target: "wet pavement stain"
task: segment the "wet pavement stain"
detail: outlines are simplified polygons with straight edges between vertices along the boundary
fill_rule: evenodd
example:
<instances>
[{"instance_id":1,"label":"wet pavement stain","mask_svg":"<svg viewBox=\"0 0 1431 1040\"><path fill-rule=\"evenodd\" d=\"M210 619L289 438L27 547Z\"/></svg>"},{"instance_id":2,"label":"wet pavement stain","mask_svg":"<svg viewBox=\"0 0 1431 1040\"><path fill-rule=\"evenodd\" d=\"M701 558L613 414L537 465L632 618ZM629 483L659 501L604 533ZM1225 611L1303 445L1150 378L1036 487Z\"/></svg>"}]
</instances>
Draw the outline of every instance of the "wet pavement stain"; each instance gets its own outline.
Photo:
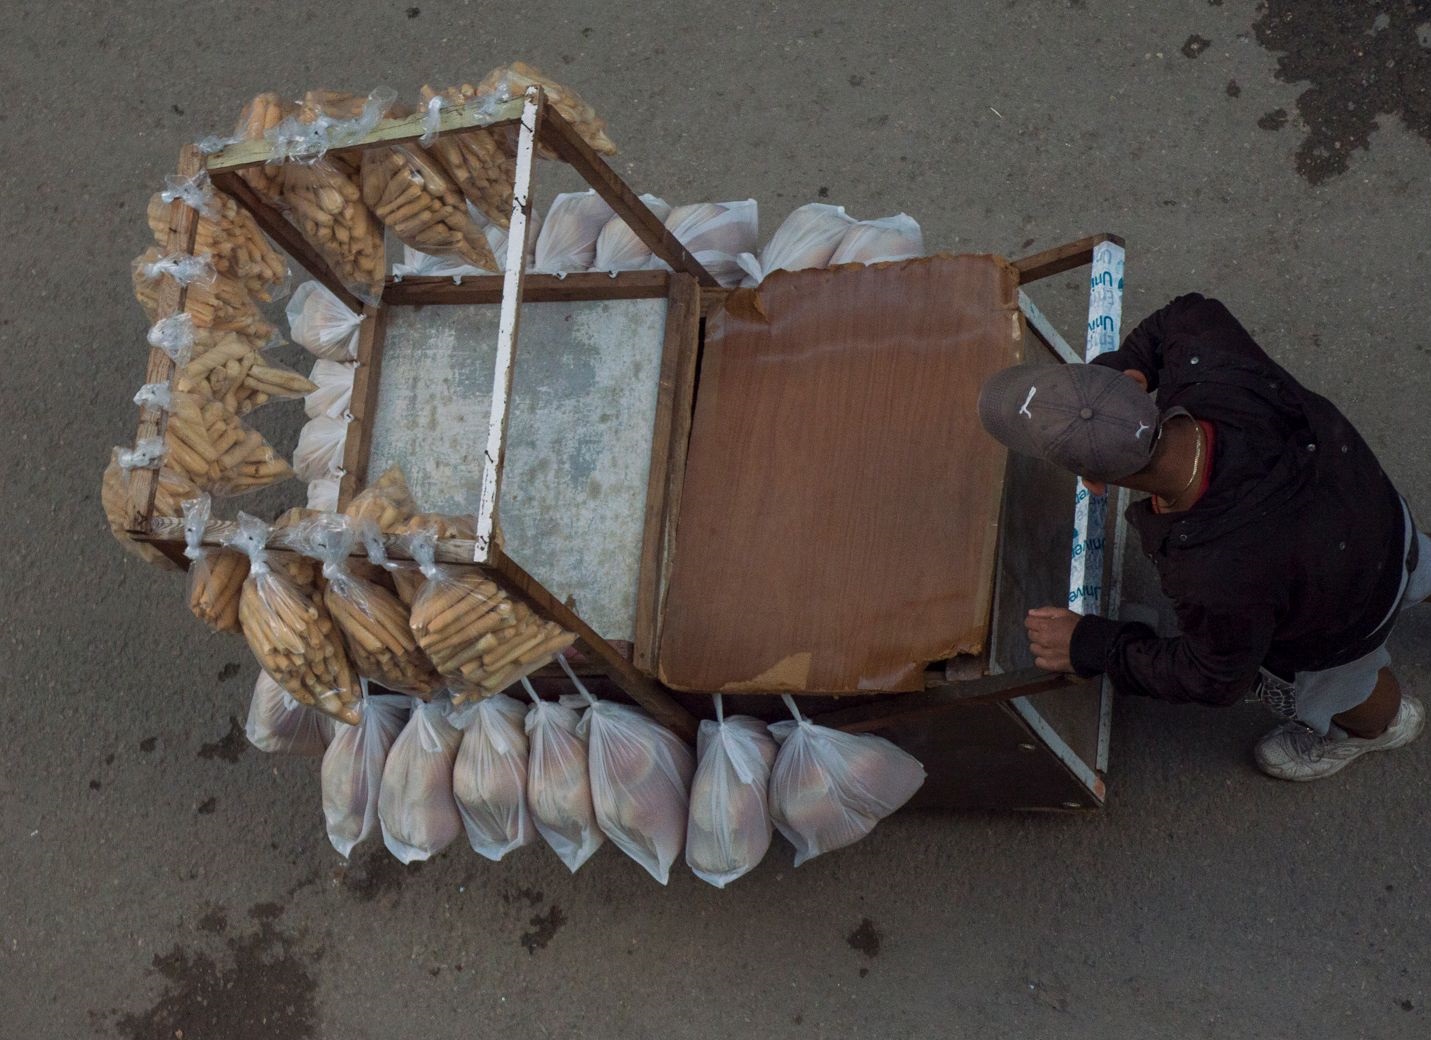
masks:
<instances>
[{"instance_id":1,"label":"wet pavement stain","mask_svg":"<svg viewBox=\"0 0 1431 1040\"><path fill-rule=\"evenodd\" d=\"M545 915L539 914L532 917L529 922L534 930L523 933L519 941L529 954L534 954L539 949L545 949L562 925L566 924L566 918L558 904L552 904Z\"/></svg>"},{"instance_id":2,"label":"wet pavement stain","mask_svg":"<svg viewBox=\"0 0 1431 1040\"><path fill-rule=\"evenodd\" d=\"M504 903L509 904L519 901L523 901L534 907L541 903L544 893L540 890L536 890L524 886L502 893L502 899Z\"/></svg>"},{"instance_id":3,"label":"wet pavement stain","mask_svg":"<svg viewBox=\"0 0 1431 1040\"><path fill-rule=\"evenodd\" d=\"M157 737L151 736L140 740L138 746L139 750L143 753L152 753L155 749L157 742Z\"/></svg>"},{"instance_id":4,"label":"wet pavement stain","mask_svg":"<svg viewBox=\"0 0 1431 1040\"><path fill-rule=\"evenodd\" d=\"M859 925L847 936L846 941L851 948L871 959L879 955L883 935L869 918L863 918Z\"/></svg>"},{"instance_id":5,"label":"wet pavement stain","mask_svg":"<svg viewBox=\"0 0 1431 1040\"><path fill-rule=\"evenodd\" d=\"M286 907L276 902L261 902L251 907L247 913L250 918L257 921L274 921L285 912Z\"/></svg>"},{"instance_id":6,"label":"wet pavement stain","mask_svg":"<svg viewBox=\"0 0 1431 1040\"><path fill-rule=\"evenodd\" d=\"M1261 129L1275 132L1286 126L1289 117L1285 109L1279 108L1265 114L1258 119L1258 125Z\"/></svg>"},{"instance_id":7,"label":"wet pavement stain","mask_svg":"<svg viewBox=\"0 0 1431 1040\"><path fill-rule=\"evenodd\" d=\"M1336 0L1266 0L1254 28L1257 41L1267 50L1279 53L1275 76L1290 85L1310 84L1297 98L1297 112L1308 133L1295 154L1295 170L1314 186L1347 171L1352 152L1369 149L1371 135L1381 116L1398 115L1408 129L1431 142L1431 1L1411 0L1381 4L1357 4Z\"/></svg>"},{"instance_id":8,"label":"wet pavement stain","mask_svg":"<svg viewBox=\"0 0 1431 1040\"><path fill-rule=\"evenodd\" d=\"M217 681L224 682L240 674L241 668L237 662L229 662L222 666L217 675Z\"/></svg>"},{"instance_id":9,"label":"wet pavement stain","mask_svg":"<svg viewBox=\"0 0 1431 1040\"><path fill-rule=\"evenodd\" d=\"M229 763L234 763L249 747L244 729L239 723L236 717L231 715L229 719L229 731L217 741L202 745L197 754L198 758L208 760L216 758Z\"/></svg>"},{"instance_id":10,"label":"wet pavement stain","mask_svg":"<svg viewBox=\"0 0 1431 1040\"><path fill-rule=\"evenodd\" d=\"M196 927L201 931L211 934L221 934L227 930L228 923L226 911L222 907L213 906L206 910L196 923Z\"/></svg>"},{"instance_id":11,"label":"wet pavement stain","mask_svg":"<svg viewBox=\"0 0 1431 1040\"><path fill-rule=\"evenodd\" d=\"M1235 79L1230 79L1227 84L1225 90L1228 97L1233 98L1239 97L1241 93L1241 88Z\"/></svg>"},{"instance_id":12,"label":"wet pavement stain","mask_svg":"<svg viewBox=\"0 0 1431 1040\"><path fill-rule=\"evenodd\" d=\"M210 797L198 805L196 812L201 815L207 815L215 812L217 801L217 797Z\"/></svg>"},{"instance_id":13,"label":"wet pavement stain","mask_svg":"<svg viewBox=\"0 0 1431 1040\"><path fill-rule=\"evenodd\" d=\"M1197 34L1191 34L1180 48L1181 52L1186 58L1195 59L1201 55L1211 44L1210 40Z\"/></svg>"},{"instance_id":14,"label":"wet pavement stain","mask_svg":"<svg viewBox=\"0 0 1431 1040\"><path fill-rule=\"evenodd\" d=\"M296 1040L317 1036L316 980L307 972L314 957L297 954L294 939L264 923L256 934L229 939L220 955L178 946L153 958L153 969L164 981L164 988L153 1005L141 1011L121 1013L115 1021L115 1031L127 1040L152 1040L188 1037L210 1040L269 1040L274 1037Z\"/></svg>"},{"instance_id":15,"label":"wet pavement stain","mask_svg":"<svg viewBox=\"0 0 1431 1040\"><path fill-rule=\"evenodd\" d=\"M395 859L382 845L371 851L367 857L356 869L353 863L334 870L334 879L350 894L361 901L370 902L385 896L399 893L406 879L420 871L425 864L421 861L405 866Z\"/></svg>"}]
</instances>

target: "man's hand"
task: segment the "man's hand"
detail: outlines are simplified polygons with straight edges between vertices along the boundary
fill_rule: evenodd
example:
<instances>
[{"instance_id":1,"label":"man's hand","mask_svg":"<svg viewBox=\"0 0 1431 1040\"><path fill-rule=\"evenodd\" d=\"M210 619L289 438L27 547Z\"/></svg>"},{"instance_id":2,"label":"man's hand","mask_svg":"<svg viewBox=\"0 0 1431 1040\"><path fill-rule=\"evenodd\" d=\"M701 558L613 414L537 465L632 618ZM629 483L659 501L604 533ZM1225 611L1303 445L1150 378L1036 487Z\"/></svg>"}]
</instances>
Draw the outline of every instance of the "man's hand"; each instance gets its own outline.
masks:
<instances>
[{"instance_id":1,"label":"man's hand","mask_svg":"<svg viewBox=\"0 0 1431 1040\"><path fill-rule=\"evenodd\" d=\"M1030 609L1026 615L1025 625L1036 666L1046 671L1065 673L1074 671L1070 656L1070 645L1072 634L1081 616L1065 608L1049 606Z\"/></svg>"}]
</instances>

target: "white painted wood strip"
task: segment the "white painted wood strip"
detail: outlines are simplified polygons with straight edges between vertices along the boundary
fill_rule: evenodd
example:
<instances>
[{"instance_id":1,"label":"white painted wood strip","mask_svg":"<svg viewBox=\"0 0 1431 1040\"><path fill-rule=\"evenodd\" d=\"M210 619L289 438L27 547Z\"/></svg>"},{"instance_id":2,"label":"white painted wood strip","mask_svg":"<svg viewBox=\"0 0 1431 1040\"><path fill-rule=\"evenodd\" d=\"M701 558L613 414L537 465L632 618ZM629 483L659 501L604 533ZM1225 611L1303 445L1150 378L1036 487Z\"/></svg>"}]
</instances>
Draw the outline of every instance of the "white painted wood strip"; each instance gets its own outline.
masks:
<instances>
[{"instance_id":1,"label":"white painted wood strip","mask_svg":"<svg viewBox=\"0 0 1431 1040\"><path fill-rule=\"evenodd\" d=\"M1083 359L1067 342L1021 287L1018 294L1018 306L1028 322L1046 342L1052 346L1056 354L1066 363L1081 363Z\"/></svg>"},{"instance_id":2,"label":"white painted wood strip","mask_svg":"<svg viewBox=\"0 0 1431 1040\"><path fill-rule=\"evenodd\" d=\"M504 454L521 304L531 198L535 139L540 103L540 88L532 87L527 89L521 116L514 184L513 208L509 228L494 377L492 387L492 403L476 527L474 562L483 563L489 559L496 531L498 498Z\"/></svg>"},{"instance_id":3,"label":"white painted wood strip","mask_svg":"<svg viewBox=\"0 0 1431 1040\"><path fill-rule=\"evenodd\" d=\"M1021 718L1088 790L1091 796L1101 804L1106 796L1106 788L1102 777L1077 755L1058 733L1040 714L1026 696L1010 699L1010 704ZM1081 808L1076 804L1066 804L1065 808Z\"/></svg>"}]
</instances>

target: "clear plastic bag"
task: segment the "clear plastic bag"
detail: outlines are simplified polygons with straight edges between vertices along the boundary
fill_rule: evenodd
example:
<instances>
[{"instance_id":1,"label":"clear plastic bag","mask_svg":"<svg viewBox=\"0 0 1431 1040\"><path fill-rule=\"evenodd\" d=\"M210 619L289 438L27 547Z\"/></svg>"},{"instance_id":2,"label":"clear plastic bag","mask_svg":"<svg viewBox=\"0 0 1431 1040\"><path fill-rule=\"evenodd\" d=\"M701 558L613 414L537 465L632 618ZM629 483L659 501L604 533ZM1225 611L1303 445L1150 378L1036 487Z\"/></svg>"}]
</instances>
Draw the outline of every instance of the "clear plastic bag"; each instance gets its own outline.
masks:
<instances>
[{"instance_id":1,"label":"clear plastic bag","mask_svg":"<svg viewBox=\"0 0 1431 1040\"><path fill-rule=\"evenodd\" d=\"M419 648L410 628L408 609L388 590L355 574L348 556L359 540L356 524L346 515L327 514L304 521L296 533L296 542L303 553L322 563L324 607L343 635L351 659L359 675L390 690L428 699L440 685L436 672Z\"/></svg>"},{"instance_id":2,"label":"clear plastic bag","mask_svg":"<svg viewBox=\"0 0 1431 1040\"><path fill-rule=\"evenodd\" d=\"M689 746L638 708L594 698L562 658L558 659L579 693L566 701L568 705L586 703L577 733L587 739L593 804L598 824L607 837L663 885L668 882L670 866L680 857L686 838L689 790L696 763Z\"/></svg>"},{"instance_id":3,"label":"clear plastic bag","mask_svg":"<svg viewBox=\"0 0 1431 1040\"><path fill-rule=\"evenodd\" d=\"M384 532L376 520L366 517L357 522L360 538L367 552L369 563L385 572L399 599L409 609L426 579L416 565L410 561L390 559L387 555Z\"/></svg>"},{"instance_id":4,"label":"clear plastic bag","mask_svg":"<svg viewBox=\"0 0 1431 1040\"><path fill-rule=\"evenodd\" d=\"M498 265L497 274L505 270L508 248L508 232L506 223L499 225L494 222L485 227L485 233ZM527 247L524 266L529 270L533 269L535 264L535 247L544 226L544 218L534 205L527 222Z\"/></svg>"},{"instance_id":5,"label":"clear plastic bag","mask_svg":"<svg viewBox=\"0 0 1431 1040\"><path fill-rule=\"evenodd\" d=\"M422 140L422 145L441 160L466 198L491 222L503 228L508 226L512 205L512 193L515 176L515 135L511 127L476 129ZM436 122L435 114L443 107L459 107L479 99L476 88L468 83L459 87L437 90L425 84L421 89L421 101L432 123ZM495 101L489 94L486 100Z\"/></svg>"},{"instance_id":6,"label":"clear plastic bag","mask_svg":"<svg viewBox=\"0 0 1431 1040\"><path fill-rule=\"evenodd\" d=\"M280 124L294 112L296 106L276 93L271 91L261 93L246 104L241 112L231 142L264 140L276 131ZM263 200L271 204L275 203L281 191L281 166L275 163L243 168L239 174Z\"/></svg>"},{"instance_id":7,"label":"clear plastic bag","mask_svg":"<svg viewBox=\"0 0 1431 1040\"><path fill-rule=\"evenodd\" d=\"M251 429L232 411L206 394L184 389L176 385L170 394L169 418L165 427L164 451L166 464L186 477L199 488L220 496L240 494L285 480L293 475L293 470L258 432Z\"/></svg>"},{"instance_id":8,"label":"clear plastic bag","mask_svg":"<svg viewBox=\"0 0 1431 1040\"><path fill-rule=\"evenodd\" d=\"M594 265L597 241L602 230L615 215L610 206L592 189L584 192L559 194L554 199L536 242L534 270L546 273L561 273L588 270Z\"/></svg>"},{"instance_id":9,"label":"clear plastic bag","mask_svg":"<svg viewBox=\"0 0 1431 1040\"><path fill-rule=\"evenodd\" d=\"M441 851L462 832L463 825L453 793L453 768L463 734L447 720L450 703L443 696L428 703L414 701L409 720L390 749L383 771L378 811L385 846L403 864L427 859Z\"/></svg>"},{"instance_id":10,"label":"clear plastic bag","mask_svg":"<svg viewBox=\"0 0 1431 1040\"><path fill-rule=\"evenodd\" d=\"M852 734L815 724L801 716L790 695L781 695L795 719L771 725L770 730L780 745L770 779L770 808L774 824L796 849L795 867L818 855L852 844L871 832L878 822L900 808L922 786L926 773L917 759L885 739L868 734Z\"/></svg>"},{"instance_id":11,"label":"clear plastic bag","mask_svg":"<svg viewBox=\"0 0 1431 1040\"><path fill-rule=\"evenodd\" d=\"M652 251L620 216L613 215L602 228L597 238L592 269L612 273L623 271L644 269L650 266L653 255ZM665 221L671 210L671 206L663 200L651 194L642 194L640 198L659 220Z\"/></svg>"},{"instance_id":12,"label":"clear plastic bag","mask_svg":"<svg viewBox=\"0 0 1431 1040\"><path fill-rule=\"evenodd\" d=\"M479 267L448 256L429 255L404 244L404 260L391 266L394 280L401 281L407 277L450 277L455 284L461 284L466 277L495 273L499 270L499 260L494 256L489 267ZM481 233L485 247L490 251L491 246L484 227Z\"/></svg>"},{"instance_id":13,"label":"clear plastic bag","mask_svg":"<svg viewBox=\"0 0 1431 1040\"><path fill-rule=\"evenodd\" d=\"M536 615L526 603L509 597L475 567L442 565L435 562L436 536L432 530L422 530L408 537L408 549L426 580L412 601L411 626L423 651L452 685L454 701L459 704L474 694L484 695L499 692L542 666L575 641L575 635Z\"/></svg>"},{"instance_id":14,"label":"clear plastic bag","mask_svg":"<svg viewBox=\"0 0 1431 1040\"><path fill-rule=\"evenodd\" d=\"M322 798L327 834L335 849L347 859L353 848L369 836L377 824L381 786L389 751L406 721L411 700L405 696L369 694L364 683L362 700L357 706L357 720L351 724L339 724L323 758L321 773Z\"/></svg>"},{"instance_id":15,"label":"clear plastic bag","mask_svg":"<svg viewBox=\"0 0 1431 1040\"><path fill-rule=\"evenodd\" d=\"M159 322L159 298L165 279L171 279L186 288L184 308L194 328L223 332L237 332L254 343L265 344L276 338L277 328L266 320L254 299L239 281L216 273L207 257L195 257L176 254L165 255L156 247L150 247L132 262L132 279L135 296L152 324Z\"/></svg>"},{"instance_id":16,"label":"clear plastic bag","mask_svg":"<svg viewBox=\"0 0 1431 1040\"><path fill-rule=\"evenodd\" d=\"M240 618L245 638L261 666L299 701L346 722L356 721L359 686L340 636L322 603L296 583L290 575L271 567L265 545L271 528L258 518L240 513L238 530L228 544L250 557L249 571L240 596Z\"/></svg>"},{"instance_id":17,"label":"clear plastic bag","mask_svg":"<svg viewBox=\"0 0 1431 1040\"><path fill-rule=\"evenodd\" d=\"M362 153L362 186L364 202L402 243L425 254L453 258L471 266L492 270L497 266L481 226L469 216L466 200L436 158L423 153L418 147L397 146L368 149Z\"/></svg>"},{"instance_id":18,"label":"clear plastic bag","mask_svg":"<svg viewBox=\"0 0 1431 1040\"><path fill-rule=\"evenodd\" d=\"M121 458L128 460L127 449L116 447L111 450L110 460L102 476L101 503L109 527L116 540L126 551L140 559L168 570L176 569L175 563L150 543L134 541L127 532L130 519L130 484L132 469L121 464ZM170 517L182 515L182 502L199 494L199 489L184 475L167 466L159 469L154 500L154 516Z\"/></svg>"},{"instance_id":19,"label":"clear plastic bag","mask_svg":"<svg viewBox=\"0 0 1431 1040\"><path fill-rule=\"evenodd\" d=\"M742 284L756 285L776 269L796 270L829 267L831 258L846 234L856 222L841 206L811 203L797 208L785 220L767 243L758 258L749 253L740 254L738 262L747 275Z\"/></svg>"},{"instance_id":20,"label":"clear plastic bag","mask_svg":"<svg viewBox=\"0 0 1431 1040\"><path fill-rule=\"evenodd\" d=\"M698 732L697 765L690 793L690 810L685 853L687 864L698 877L721 889L757 866L768 851L773 831L768 801L769 780L777 748L763 721L747 716L724 716L721 695L715 695L717 720L702 720Z\"/></svg>"},{"instance_id":21,"label":"clear plastic bag","mask_svg":"<svg viewBox=\"0 0 1431 1040\"><path fill-rule=\"evenodd\" d=\"M665 219L666 226L702 266L724 286L738 285L744 273L738 258L741 254L754 253L758 239L758 206L754 198L742 201L722 203L700 203L676 207ZM667 266L656 260L658 266Z\"/></svg>"},{"instance_id":22,"label":"clear plastic bag","mask_svg":"<svg viewBox=\"0 0 1431 1040\"><path fill-rule=\"evenodd\" d=\"M149 225L159 248L168 244L173 202L180 201L198 213L195 241L192 251L196 256L208 257L217 273L235 279L257 300L268 302L283 298L290 286L291 274L286 258L265 237L250 213L229 196L215 189L203 171L190 179L173 174L166 178L166 189L151 196L147 211Z\"/></svg>"},{"instance_id":23,"label":"clear plastic bag","mask_svg":"<svg viewBox=\"0 0 1431 1040\"><path fill-rule=\"evenodd\" d=\"M618 149L605 132L606 122L575 91L543 75L539 70L521 61L516 61L507 66L492 70L473 91L478 96L492 96L502 99L520 96L532 85L541 85L549 104L571 123L578 134L593 150L602 155L615 155ZM543 158L552 159L557 155L543 146L538 146L538 152Z\"/></svg>"},{"instance_id":24,"label":"clear plastic bag","mask_svg":"<svg viewBox=\"0 0 1431 1040\"><path fill-rule=\"evenodd\" d=\"M292 340L318 358L336 361L349 361L356 358L359 327L365 316L353 312L334 294L316 280L300 284L285 307Z\"/></svg>"},{"instance_id":25,"label":"clear plastic bag","mask_svg":"<svg viewBox=\"0 0 1431 1040\"><path fill-rule=\"evenodd\" d=\"M313 389L305 395L305 412L310 419L325 416L339 419L349 413L356 368L353 363L320 359L315 361L309 376Z\"/></svg>"},{"instance_id":26,"label":"clear plastic bag","mask_svg":"<svg viewBox=\"0 0 1431 1040\"><path fill-rule=\"evenodd\" d=\"M524 724L527 708L514 698L499 693L456 710L449 721L464 733L453 770L453 791L469 842L475 851L489 860L498 861L511 851L533 841L535 836L527 801L528 745Z\"/></svg>"},{"instance_id":27,"label":"clear plastic bag","mask_svg":"<svg viewBox=\"0 0 1431 1040\"><path fill-rule=\"evenodd\" d=\"M301 429L293 458L293 469L300 480L309 481L341 476L343 472L342 465L348 427L351 420L345 416L322 415L308 420Z\"/></svg>"},{"instance_id":28,"label":"clear plastic bag","mask_svg":"<svg viewBox=\"0 0 1431 1040\"><path fill-rule=\"evenodd\" d=\"M339 498L340 486L340 480L336 478L322 478L318 480L308 482L306 503L308 508L316 511L327 512L336 512Z\"/></svg>"},{"instance_id":29,"label":"clear plastic bag","mask_svg":"<svg viewBox=\"0 0 1431 1040\"><path fill-rule=\"evenodd\" d=\"M239 610L240 594L248 573L249 561L245 555L230 549L205 547L202 543L211 515L211 497L205 492L183 503L186 548L185 555L191 562L188 572L188 606L194 616L215 631L240 633Z\"/></svg>"},{"instance_id":30,"label":"clear plastic bag","mask_svg":"<svg viewBox=\"0 0 1431 1040\"><path fill-rule=\"evenodd\" d=\"M343 512L360 526L364 521L372 521L382 533L395 532L417 512L417 506L400 466L391 466L366 488L355 496Z\"/></svg>"},{"instance_id":31,"label":"clear plastic bag","mask_svg":"<svg viewBox=\"0 0 1431 1040\"><path fill-rule=\"evenodd\" d=\"M922 232L918 223L906 213L899 213L894 216L858 222L849 228L829 260L829 266L851 263L871 264L915 258L924 255Z\"/></svg>"},{"instance_id":32,"label":"clear plastic bag","mask_svg":"<svg viewBox=\"0 0 1431 1040\"><path fill-rule=\"evenodd\" d=\"M314 391L314 384L296 372L270 359L246 337L233 332L219 332L196 337L190 359L182 365L176 377L175 388L197 391L223 403L226 408L239 416L245 416L255 408L275 399L295 399Z\"/></svg>"},{"instance_id":33,"label":"clear plastic bag","mask_svg":"<svg viewBox=\"0 0 1431 1040\"><path fill-rule=\"evenodd\" d=\"M346 288L365 302L378 302L386 273L386 260L383 226L362 200L362 193L356 169L339 155L308 162L293 162L284 166L281 201L298 230L323 259Z\"/></svg>"},{"instance_id":34,"label":"clear plastic bag","mask_svg":"<svg viewBox=\"0 0 1431 1040\"><path fill-rule=\"evenodd\" d=\"M578 733L579 718L574 710L561 704L540 700L528 680L522 679L522 685L533 702L524 723L529 745L527 797L532 820L537 831L571 872L577 871L606 839L596 821L592 797L587 743Z\"/></svg>"},{"instance_id":35,"label":"clear plastic bag","mask_svg":"<svg viewBox=\"0 0 1431 1040\"><path fill-rule=\"evenodd\" d=\"M267 753L314 757L322 756L334 737L337 724L333 719L299 703L264 671L260 670L253 692L245 729L246 737L253 746Z\"/></svg>"}]
</instances>

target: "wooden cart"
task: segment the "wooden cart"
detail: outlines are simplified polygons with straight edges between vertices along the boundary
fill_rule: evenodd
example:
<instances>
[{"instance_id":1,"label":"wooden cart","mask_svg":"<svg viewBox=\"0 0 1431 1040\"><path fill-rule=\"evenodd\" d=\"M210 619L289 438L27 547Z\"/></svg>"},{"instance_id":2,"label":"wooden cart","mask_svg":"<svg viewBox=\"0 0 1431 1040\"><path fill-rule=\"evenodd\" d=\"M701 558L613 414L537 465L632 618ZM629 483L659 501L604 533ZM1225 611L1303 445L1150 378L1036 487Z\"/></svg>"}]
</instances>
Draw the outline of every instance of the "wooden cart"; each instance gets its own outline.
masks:
<instances>
[{"instance_id":1,"label":"wooden cart","mask_svg":"<svg viewBox=\"0 0 1431 1040\"><path fill-rule=\"evenodd\" d=\"M389 280L378 303L357 300L285 218L259 198L236 173L271 158L265 142L240 142L206 158L190 147L180 156L181 175L207 171L295 261L363 316L339 506L384 465L401 463L423 508L474 513L477 540L443 540L439 560L475 566L576 635L585 665L688 740L717 689L733 698L728 708L774 719L784 712L774 692L799 693L803 710L821 723L885 736L918 755L930 775L919 802L957 808L1093 808L1103 804L1111 690L1033 669L1021 629L1025 606L1064 601L1084 611L1115 603L1120 526L1103 554L1104 503L1076 489L1073 478L1037 461L1008 457L978 431L972 403L982 373L1016 361L1081 362L1022 289L1034 281L1092 264L1089 352L1117 343L1123 248L1116 236L1098 235L1010 263L995 257L935 257L900 264L777 273L755 290L723 289L535 88L504 103L442 109L439 134L498 124L519 127L514 199L504 275ZM535 150L539 144L576 170L671 270L549 276L526 270ZM961 482L958 495L895 457L877 481L849 480L849 508L831 508L831 467L883 450L906 453L931 429L934 469ZM130 531L183 565L181 520L154 515L154 471L135 473ZM421 118L385 119L352 150L419 138ZM798 483L803 505L780 531L760 525L770 488L786 503ZM166 251L186 253L194 246L194 213L174 203ZM142 408L138 438L163 436L165 413ZM730 550L738 531L765 532L764 553ZM145 382L168 382L173 362L155 348ZM168 283L158 316L183 310L184 289ZM748 631L739 630L743 597L759 596ZM843 393L844 415L819 408L826 392ZM783 647L803 625L814 650ZM230 525L213 523L205 541L217 545ZM872 425L851 421L851 414L895 417ZM801 518L834 516L824 533ZM774 655L775 667L753 667L760 655ZM859 581L861 597L834 593ZM888 340L888 354L865 349Z\"/></svg>"}]
</instances>

